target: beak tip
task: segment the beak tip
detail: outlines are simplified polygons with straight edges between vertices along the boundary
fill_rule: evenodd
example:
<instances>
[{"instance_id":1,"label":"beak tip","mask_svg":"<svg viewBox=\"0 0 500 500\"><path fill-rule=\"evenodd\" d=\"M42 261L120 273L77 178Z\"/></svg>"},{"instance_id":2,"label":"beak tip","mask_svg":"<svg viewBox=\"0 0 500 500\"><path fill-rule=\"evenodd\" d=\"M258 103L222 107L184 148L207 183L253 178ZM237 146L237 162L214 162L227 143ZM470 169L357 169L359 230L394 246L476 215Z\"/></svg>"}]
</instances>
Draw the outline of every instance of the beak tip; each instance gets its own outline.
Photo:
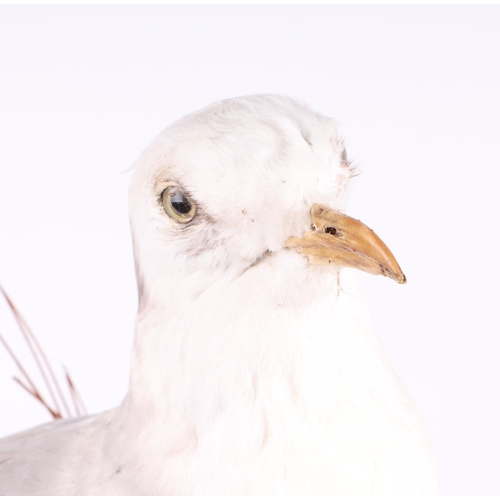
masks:
<instances>
[{"instance_id":1,"label":"beak tip","mask_svg":"<svg viewBox=\"0 0 500 500\"><path fill-rule=\"evenodd\" d=\"M405 284L407 283L407 279L405 275L400 268L397 269L385 267L381 266L381 271L372 273L373 274L381 274L395 281L399 284Z\"/></svg>"}]
</instances>

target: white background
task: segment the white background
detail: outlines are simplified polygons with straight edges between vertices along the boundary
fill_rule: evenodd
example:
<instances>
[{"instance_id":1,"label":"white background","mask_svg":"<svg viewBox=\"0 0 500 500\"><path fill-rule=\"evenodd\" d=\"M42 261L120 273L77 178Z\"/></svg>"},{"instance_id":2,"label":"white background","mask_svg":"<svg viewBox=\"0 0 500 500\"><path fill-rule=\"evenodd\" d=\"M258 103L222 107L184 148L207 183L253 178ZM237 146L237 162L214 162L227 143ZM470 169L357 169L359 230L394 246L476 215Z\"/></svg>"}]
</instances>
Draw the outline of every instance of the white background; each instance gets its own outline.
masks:
<instances>
[{"instance_id":1,"label":"white background","mask_svg":"<svg viewBox=\"0 0 500 500\"><path fill-rule=\"evenodd\" d=\"M217 99L256 93L280 93L304 99L319 111L341 121L350 156L363 170L351 193L349 213L375 228L396 254L409 280L405 287L380 277L362 276L373 322L397 371L411 391L426 418L439 463L442 492L449 494L500 494L499 314L499 271L498 258L500 99L500 7L323 6L319 7L167 6L143 7L4 7L0 8L0 279L57 365L64 363L72 374L91 413L119 404L126 390L136 302L136 294L127 210L128 173L124 173L156 134L174 120ZM49 420L45 411L10 379L17 369L0 348L0 437ZM8 308L0 300L0 330L27 364L30 360Z\"/></svg>"}]
</instances>

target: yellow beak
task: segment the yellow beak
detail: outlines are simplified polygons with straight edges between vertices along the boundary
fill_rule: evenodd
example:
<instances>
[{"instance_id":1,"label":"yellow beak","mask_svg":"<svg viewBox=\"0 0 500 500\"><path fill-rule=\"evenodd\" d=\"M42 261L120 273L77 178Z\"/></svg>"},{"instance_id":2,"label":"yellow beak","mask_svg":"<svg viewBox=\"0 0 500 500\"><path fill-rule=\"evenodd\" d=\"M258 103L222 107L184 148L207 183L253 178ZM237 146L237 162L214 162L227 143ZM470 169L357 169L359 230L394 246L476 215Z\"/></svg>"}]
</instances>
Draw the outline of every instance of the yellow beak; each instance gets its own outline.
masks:
<instances>
[{"instance_id":1,"label":"yellow beak","mask_svg":"<svg viewBox=\"0 0 500 500\"><path fill-rule=\"evenodd\" d=\"M406 283L406 278L392 253L380 238L373 231L360 221L332 209L325 205L314 204L311 209L311 215L315 230L305 233L300 237L291 237L286 240L285 246L308 256L310 264L331 264L358 269L375 275L381 274L395 280L401 284Z\"/></svg>"}]
</instances>

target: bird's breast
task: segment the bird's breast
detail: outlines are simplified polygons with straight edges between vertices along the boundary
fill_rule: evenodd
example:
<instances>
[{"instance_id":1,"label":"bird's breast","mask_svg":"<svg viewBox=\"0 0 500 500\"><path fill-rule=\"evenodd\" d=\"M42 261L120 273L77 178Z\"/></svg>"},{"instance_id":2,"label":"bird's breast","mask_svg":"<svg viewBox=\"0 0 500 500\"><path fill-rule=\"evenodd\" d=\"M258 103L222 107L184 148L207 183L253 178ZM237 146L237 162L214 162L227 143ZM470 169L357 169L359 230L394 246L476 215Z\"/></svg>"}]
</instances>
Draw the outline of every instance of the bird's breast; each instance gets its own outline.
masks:
<instances>
[{"instance_id":1,"label":"bird's breast","mask_svg":"<svg viewBox=\"0 0 500 500\"><path fill-rule=\"evenodd\" d=\"M167 330L155 331L145 322L149 330L135 354L137 364L125 413L129 419L143 422L134 454L138 461L158 456L159 467L154 483L162 485L158 493L189 494L220 494L301 493L314 494L425 491L409 485L425 484L426 465L430 459L423 426L406 392L395 376L359 307L354 295L341 291L297 308L268 296L252 297L252 309L243 307L244 291L232 295L232 303L242 306L225 310L222 303L207 297L202 309L208 314L170 316ZM150 368L141 372L141 365Z\"/></svg>"}]
</instances>

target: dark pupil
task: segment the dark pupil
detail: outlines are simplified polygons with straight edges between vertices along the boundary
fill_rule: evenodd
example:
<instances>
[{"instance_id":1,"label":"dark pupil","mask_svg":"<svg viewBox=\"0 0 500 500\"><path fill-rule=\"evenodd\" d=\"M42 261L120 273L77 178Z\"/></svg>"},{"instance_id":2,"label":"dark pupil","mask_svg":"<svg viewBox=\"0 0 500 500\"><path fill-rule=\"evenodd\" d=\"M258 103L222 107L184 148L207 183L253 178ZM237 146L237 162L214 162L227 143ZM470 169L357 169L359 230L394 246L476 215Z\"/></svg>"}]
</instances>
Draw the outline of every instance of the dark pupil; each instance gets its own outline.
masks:
<instances>
[{"instance_id":1,"label":"dark pupil","mask_svg":"<svg viewBox=\"0 0 500 500\"><path fill-rule=\"evenodd\" d=\"M178 213L183 214L188 214L191 210L192 206L182 192L175 190L170 193L172 206Z\"/></svg>"}]
</instances>

